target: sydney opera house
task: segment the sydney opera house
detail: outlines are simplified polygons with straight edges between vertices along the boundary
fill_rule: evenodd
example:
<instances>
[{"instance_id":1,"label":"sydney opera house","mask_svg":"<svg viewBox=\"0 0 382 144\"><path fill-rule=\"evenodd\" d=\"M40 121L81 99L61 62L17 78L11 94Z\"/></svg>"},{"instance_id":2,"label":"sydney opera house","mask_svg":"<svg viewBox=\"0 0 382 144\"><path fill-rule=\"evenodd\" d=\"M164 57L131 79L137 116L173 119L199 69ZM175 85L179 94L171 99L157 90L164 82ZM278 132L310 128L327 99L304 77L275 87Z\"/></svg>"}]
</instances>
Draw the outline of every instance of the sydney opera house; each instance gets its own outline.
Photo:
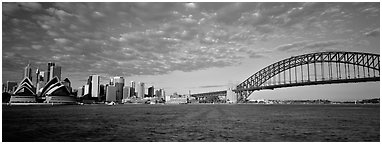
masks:
<instances>
[{"instance_id":1,"label":"sydney opera house","mask_svg":"<svg viewBox=\"0 0 382 144\"><path fill-rule=\"evenodd\" d=\"M36 90L36 88L28 77L25 77L21 82L11 97L10 102L11 103L34 103L38 102L49 103L75 103L76 101L75 97L71 95L71 94L68 88L61 82L60 81L58 77L55 77L49 80L43 88L39 90Z\"/></svg>"}]
</instances>

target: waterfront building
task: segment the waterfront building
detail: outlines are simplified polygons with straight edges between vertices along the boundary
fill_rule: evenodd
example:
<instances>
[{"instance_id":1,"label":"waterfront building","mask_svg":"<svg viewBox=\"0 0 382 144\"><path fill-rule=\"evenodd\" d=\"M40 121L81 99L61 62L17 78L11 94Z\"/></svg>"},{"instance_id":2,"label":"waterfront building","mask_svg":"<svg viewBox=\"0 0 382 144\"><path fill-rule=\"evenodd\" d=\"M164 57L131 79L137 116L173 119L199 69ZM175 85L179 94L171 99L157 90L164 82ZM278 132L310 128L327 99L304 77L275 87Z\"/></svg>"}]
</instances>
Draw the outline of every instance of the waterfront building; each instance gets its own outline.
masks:
<instances>
[{"instance_id":1,"label":"waterfront building","mask_svg":"<svg viewBox=\"0 0 382 144\"><path fill-rule=\"evenodd\" d=\"M161 95L160 90L156 90L155 93L155 97L156 97L160 99L161 97Z\"/></svg>"},{"instance_id":2,"label":"waterfront building","mask_svg":"<svg viewBox=\"0 0 382 144\"><path fill-rule=\"evenodd\" d=\"M46 84L41 93L42 96L48 96L52 95L53 96L70 96L70 92L69 91L59 80L57 76L53 78Z\"/></svg>"},{"instance_id":3,"label":"waterfront building","mask_svg":"<svg viewBox=\"0 0 382 144\"><path fill-rule=\"evenodd\" d=\"M170 101L170 95L165 95L164 93L163 97L164 95L164 100L166 101Z\"/></svg>"},{"instance_id":4,"label":"waterfront building","mask_svg":"<svg viewBox=\"0 0 382 144\"><path fill-rule=\"evenodd\" d=\"M50 79L51 67L55 66L55 63L51 62L48 63L47 71L47 75L46 78L47 76L47 81L45 82L49 82L51 78Z\"/></svg>"},{"instance_id":5,"label":"waterfront building","mask_svg":"<svg viewBox=\"0 0 382 144\"><path fill-rule=\"evenodd\" d=\"M6 92L11 93L13 93L15 89L15 86L17 89L17 82L13 81L7 81L6 90Z\"/></svg>"},{"instance_id":6,"label":"waterfront building","mask_svg":"<svg viewBox=\"0 0 382 144\"><path fill-rule=\"evenodd\" d=\"M114 78L114 85L116 88L116 100L118 101L122 101L123 97L123 92L124 82L124 78L119 76L115 77Z\"/></svg>"},{"instance_id":7,"label":"waterfront building","mask_svg":"<svg viewBox=\"0 0 382 144\"><path fill-rule=\"evenodd\" d=\"M77 98L79 98L83 96L84 94L84 86L80 87L79 86L77 93Z\"/></svg>"},{"instance_id":8,"label":"waterfront building","mask_svg":"<svg viewBox=\"0 0 382 144\"><path fill-rule=\"evenodd\" d=\"M132 93L131 88L130 86L124 86L123 89L123 99L129 99L131 96L131 91Z\"/></svg>"},{"instance_id":9,"label":"waterfront building","mask_svg":"<svg viewBox=\"0 0 382 144\"><path fill-rule=\"evenodd\" d=\"M162 97L159 97L165 99L165 93L164 89L161 89L159 90L161 94L159 95Z\"/></svg>"},{"instance_id":10,"label":"waterfront building","mask_svg":"<svg viewBox=\"0 0 382 144\"><path fill-rule=\"evenodd\" d=\"M89 85L87 83L85 86L84 84L84 89L83 96L88 95L89 95Z\"/></svg>"},{"instance_id":11,"label":"waterfront building","mask_svg":"<svg viewBox=\"0 0 382 144\"><path fill-rule=\"evenodd\" d=\"M148 89L148 97L154 97L154 86L150 86Z\"/></svg>"},{"instance_id":12,"label":"waterfront building","mask_svg":"<svg viewBox=\"0 0 382 144\"><path fill-rule=\"evenodd\" d=\"M116 87L112 85L110 85L106 87L106 101L110 102L114 101L115 103L116 99Z\"/></svg>"},{"instance_id":13,"label":"waterfront building","mask_svg":"<svg viewBox=\"0 0 382 144\"><path fill-rule=\"evenodd\" d=\"M33 85L32 81L27 77L25 77L20 83L20 84L15 91L14 91L12 96L11 97L9 102L12 103L25 103L32 102L32 103L36 102L36 97L35 88Z\"/></svg>"},{"instance_id":14,"label":"waterfront building","mask_svg":"<svg viewBox=\"0 0 382 144\"><path fill-rule=\"evenodd\" d=\"M136 95L136 91L135 88L136 90L136 85L135 81L131 81L130 95L130 97L136 96L137 94Z\"/></svg>"},{"instance_id":15,"label":"waterfront building","mask_svg":"<svg viewBox=\"0 0 382 144\"><path fill-rule=\"evenodd\" d=\"M136 85L135 81L131 81L131 86L134 90L136 86Z\"/></svg>"},{"instance_id":16,"label":"waterfront building","mask_svg":"<svg viewBox=\"0 0 382 144\"><path fill-rule=\"evenodd\" d=\"M100 98L100 76L98 75L90 75L88 81L89 89L89 93L91 96L91 98L96 99Z\"/></svg>"},{"instance_id":17,"label":"waterfront building","mask_svg":"<svg viewBox=\"0 0 382 144\"><path fill-rule=\"evenodd\" d=\"M49 79L52 79L54 77L58 77L59 80L61 80L61 66L51 66L50 68Z\"/></svg>"},{"instance_id":18,"label":"waterfront building","mask_svg":"<svg viewBox=\"0 0 382 144\"><path fill-rule=\"evenodd\" d=\"M24 69L24 79L26 77L30 79L32 82L32 70L30 64L28 64Z\"/></svg>"},{"instance_id":19,"label":"waterfront building","mask_svg":"<svg viewBox=\"0 0 382 144\"><path fill-rule=\"evenodd\" d=\"M101 84L100 87L100 97L99 101L105 101L106 99L106 90L104 89L106 89L105 85Z\"/></svg>"},{"instance_id":20,"label":"waterfront building","mask_svg":"<svg viewBox=\"0 0 382 144\"><path fill-rule=\"evenodd\" d=\"M139 82L138 84L137 91L138 89L137 96L139 98L144 98L145 94L145 86L143 85L146 85L142 82Z\"/></svg>"},{"instance_id":21,"label":"waterfront building","mask_svg":"<svg viewBox=\"0 0 382 144\"><path fill-rule=\"evenodd\" d=\"M226 98L227 103L237 103L237 97L234 91L233 92L233 88L235 87L231 86L229 88L228 86Z\"/></svg>"},{"instance_id":22,"label":"waterfront building","mask_svg":"<svg viewBox=\"0 0 382 144\"><path fill-rule=\"evenodd\" d=\"M32 81L27 77L25 77L21 82L19 86L17 88L13 93L14 95L23 96L34 96L36 95L35 91L35 87L33 85Z\"/></svg>"},{"instance_id":23,"label":"waterfront building","mask_svg":"<svg viewBox=\"0 0 382 144\"><path fill-rule=\"evenodd\" d=\"M71 81L67 78L65 78L62 82L62 84L70 91L68 92L72 92L71 83Z\"/></svg>"}]
</instances>

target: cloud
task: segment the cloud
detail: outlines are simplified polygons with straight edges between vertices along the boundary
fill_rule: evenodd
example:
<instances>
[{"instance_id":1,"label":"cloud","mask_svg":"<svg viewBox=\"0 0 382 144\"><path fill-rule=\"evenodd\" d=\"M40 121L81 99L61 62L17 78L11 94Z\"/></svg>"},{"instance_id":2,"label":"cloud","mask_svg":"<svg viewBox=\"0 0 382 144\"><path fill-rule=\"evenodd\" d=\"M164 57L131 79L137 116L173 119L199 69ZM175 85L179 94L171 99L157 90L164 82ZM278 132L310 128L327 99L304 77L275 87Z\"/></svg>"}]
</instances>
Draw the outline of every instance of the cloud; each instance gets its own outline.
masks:
<instances>
[{"instance_id":1,"label":"cloud","mask_svg":"<svg viewBox=\"0 0 382 144\"><path fill-rule=\"evenodd\" d=\"M344 40L329 40L327 41L320 41L316 42L312 41L303 41L287 44L281 45L276 47L275 49L281 51L291 51L308 50L322 49L327 48L333 46L344 44L345 44L348 42Z\"/></svg>"},{"instance_id":2,"label":"cloud","mask_svg":"<svg viewBox=\"0 0 382 144\"><path fill-rule=\"evenodd\" d=\"M380 36L380 32L379 28L377 28L375 29L364 33L365 36L370 37L379 37Z\"/></svg>"},{"instance_id":3,"label":"cloud","mask_svg":"<svg viewBox=\"0 0 382 144\"><path fill-rule=\"evenodd\" d=\"M225 87L228 85L206 85L204 86L200 86L197 88L216 88L221 87Z\"/></svg>"}]
</instances>

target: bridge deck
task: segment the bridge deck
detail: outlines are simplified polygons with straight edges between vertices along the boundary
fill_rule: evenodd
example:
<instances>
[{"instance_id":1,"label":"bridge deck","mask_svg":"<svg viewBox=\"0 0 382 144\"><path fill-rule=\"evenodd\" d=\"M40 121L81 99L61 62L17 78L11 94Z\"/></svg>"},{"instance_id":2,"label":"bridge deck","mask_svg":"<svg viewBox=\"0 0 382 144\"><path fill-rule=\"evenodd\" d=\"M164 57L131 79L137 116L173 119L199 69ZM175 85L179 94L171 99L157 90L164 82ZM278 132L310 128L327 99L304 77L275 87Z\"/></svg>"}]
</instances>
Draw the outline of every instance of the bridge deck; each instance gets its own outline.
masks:
<instances>
[{"instance_id":1,"label":"bridge deck","mask_svg":"<svg viewBox=\"0 0 382 144\"><path fill-rule=\"evenodd\" d=\"M296 83L292 83L273 85L265 86L249 88L245 89L240 89L234 90L235 92L240 91L256 91L266 89L271 89L287 87L303 86L312 85L328 84L343 83L351 83L362 82L375 81L379 81L380 79L380 77L369 77L371 78L366 78L348 79L333 80L319 81L309 81Z\"/></svg>"}]
</instances>

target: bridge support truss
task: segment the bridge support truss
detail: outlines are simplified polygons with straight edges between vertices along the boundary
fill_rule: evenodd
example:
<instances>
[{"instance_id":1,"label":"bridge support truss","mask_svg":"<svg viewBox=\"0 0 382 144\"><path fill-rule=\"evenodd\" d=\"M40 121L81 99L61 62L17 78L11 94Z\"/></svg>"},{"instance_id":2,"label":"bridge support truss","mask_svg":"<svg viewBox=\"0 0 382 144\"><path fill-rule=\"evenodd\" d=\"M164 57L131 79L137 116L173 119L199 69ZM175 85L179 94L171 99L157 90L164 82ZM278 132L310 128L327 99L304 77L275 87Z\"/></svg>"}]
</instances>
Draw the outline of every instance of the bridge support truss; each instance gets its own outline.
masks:
<instances>
[{"instance_id":1,"label":"bridge support truss","mask_svg":"<svg viewBox=\"0 0 382 144\"><path fill-rule=\"evenodd\" d=\"M317 53L313 53L296 56L285 59L272 64L262 69L251 76L237 86L235 91L238 97L238 101L244 102L253 91L264 89L271 89L285 87L299 86L323 84L342 83L358 82L379 81L380 73L380 66L379 55L375 54L355 52L321 52Z\"/></svg>"}]
</instances>

